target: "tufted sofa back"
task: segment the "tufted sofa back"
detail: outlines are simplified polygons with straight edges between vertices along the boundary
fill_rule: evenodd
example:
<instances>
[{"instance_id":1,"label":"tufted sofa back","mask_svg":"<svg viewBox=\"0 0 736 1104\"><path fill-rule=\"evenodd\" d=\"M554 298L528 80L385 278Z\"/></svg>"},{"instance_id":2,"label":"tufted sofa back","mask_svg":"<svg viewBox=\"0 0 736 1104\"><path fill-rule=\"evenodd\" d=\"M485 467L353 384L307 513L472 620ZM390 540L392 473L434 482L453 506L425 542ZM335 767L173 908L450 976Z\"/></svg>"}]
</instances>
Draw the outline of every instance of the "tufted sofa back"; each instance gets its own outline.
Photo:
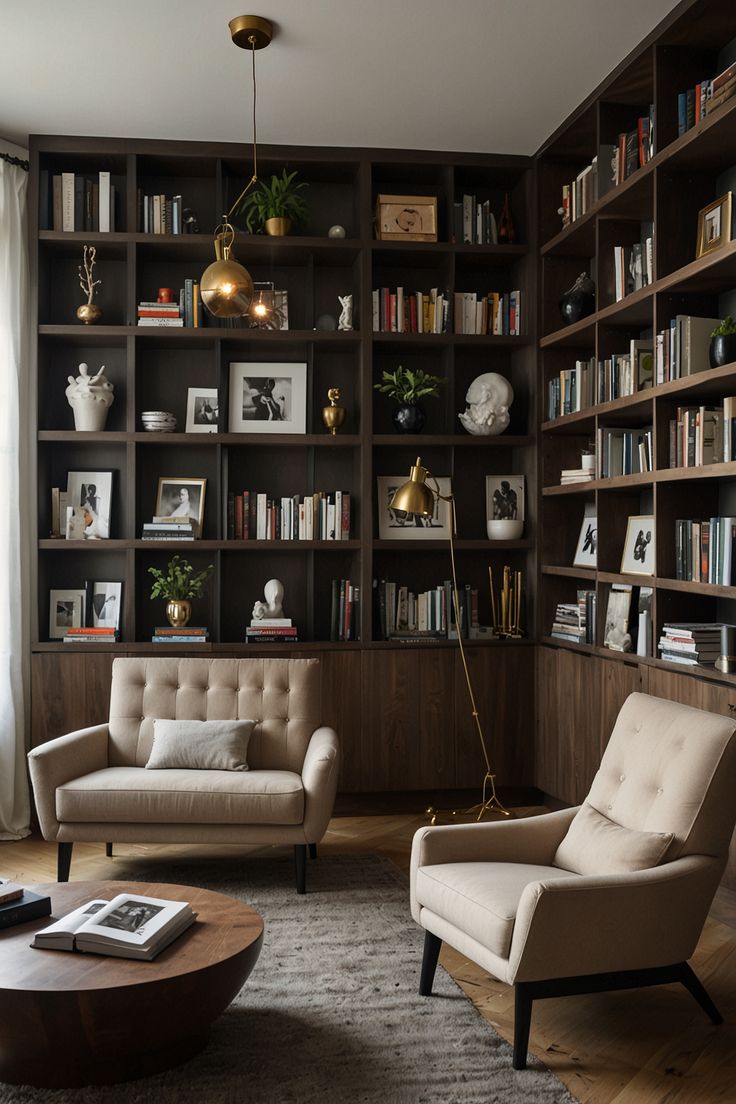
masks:
<instances>
[{"instance_id":1,"label":"tufted sofa back","mask_svg":"<svg viewBox=\"0 0 736 1104\"><path fill-rule=\"evenodd\" d=\"M111 766L144 766L149 757L153 740L153 723L155 718L200 720L251 719L258 721L248 747L248 764L253 769L277 769L301 772L307 745L312 734L321 725L321 691L319 661L315 659L231 659L143 657L115 659L113 665L109 723L110 737L109 762Z\"/></svg>"},{"instance_id":2,"label":"tufted sofa back","mask_svg":"<svg viewBox=\"0 0 736 1104\"><path fill-rule=\"evenodd\" d=\"M726 859L736 813L733 796L736 789L736 720L640 693L630 694L620 711L608 745L586 801L610 819L627 828L645 831L675 833L668 860L682 855L701 854Z\"/></svg>"}]
</instances>

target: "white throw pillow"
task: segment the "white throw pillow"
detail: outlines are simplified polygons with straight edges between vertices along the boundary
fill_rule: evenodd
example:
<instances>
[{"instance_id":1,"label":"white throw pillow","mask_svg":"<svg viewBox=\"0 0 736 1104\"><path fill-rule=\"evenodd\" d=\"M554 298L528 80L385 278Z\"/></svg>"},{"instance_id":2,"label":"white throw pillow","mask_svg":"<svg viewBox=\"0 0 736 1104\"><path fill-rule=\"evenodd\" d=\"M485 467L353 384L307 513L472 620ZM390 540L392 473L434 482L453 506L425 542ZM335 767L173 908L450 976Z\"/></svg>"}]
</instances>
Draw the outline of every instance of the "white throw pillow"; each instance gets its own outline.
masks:
<instances>
[{"instance_id":1,"label":"white throw pillow","mask_svg":"<svg viewBox=\"0 0 736 1104\"><path fill-rule=\"evenodd\" d=\"M554 866L582 875L601 875L627 873L654 867L661 862L674 837L673 833L658 833L635 830L624 827L612 821L589 804L584 803L573 820L553 859Z\"/></svg>"},{"instance_id":2,"label":"white throw pillow","mask_svg":"<svg viewBox=\"0 0 736 1104\"><path fill-rule=\"evenodd\" d=\"M190 769L244 771L249 770L246 757L249 740L256 722L252 720L216 720L208 721L155 719L153 745L146 769Z\"/></svg>"}]
</instances>

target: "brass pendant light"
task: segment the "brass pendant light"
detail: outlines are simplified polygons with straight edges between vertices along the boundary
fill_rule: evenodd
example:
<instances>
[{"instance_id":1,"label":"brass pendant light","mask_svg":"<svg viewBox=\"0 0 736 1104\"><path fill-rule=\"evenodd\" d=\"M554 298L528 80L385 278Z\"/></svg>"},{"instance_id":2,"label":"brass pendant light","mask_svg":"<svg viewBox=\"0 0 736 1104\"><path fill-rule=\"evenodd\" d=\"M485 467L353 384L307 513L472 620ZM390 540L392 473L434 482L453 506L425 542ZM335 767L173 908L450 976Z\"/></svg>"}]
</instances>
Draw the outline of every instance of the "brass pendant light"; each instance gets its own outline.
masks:
<instances>
[{"instance_id":1,"label":"brass pendant light","mask_svg":"<svg viewBox=\"0 0 736 1104\"><path fill-rule=\"evenodd\" d=\"M254 294L254 282L248 270L235 260L233 249L235 230L228 220L243 198L257 182L256 89L255 52L269 45L273 32L272 23L258 16L247 15L237 17L228 22L233 42L241 48L250 49L252 57L253 109L253 174L247 185L238 196L216 229L214 244L216 259L204 272L199 283L203 304L212 315L221 318L241 317L248 313Z\"/></svg>"}]
</instances>

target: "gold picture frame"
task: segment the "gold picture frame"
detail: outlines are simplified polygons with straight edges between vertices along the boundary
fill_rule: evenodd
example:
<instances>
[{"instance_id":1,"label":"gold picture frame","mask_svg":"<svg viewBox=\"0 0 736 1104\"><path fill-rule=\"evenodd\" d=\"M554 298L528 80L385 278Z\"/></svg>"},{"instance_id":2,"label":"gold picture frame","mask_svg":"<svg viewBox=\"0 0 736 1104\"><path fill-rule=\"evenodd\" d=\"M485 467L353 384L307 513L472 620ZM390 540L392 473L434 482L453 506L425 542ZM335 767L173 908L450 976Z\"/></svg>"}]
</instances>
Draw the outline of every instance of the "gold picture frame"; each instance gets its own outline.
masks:
<instances>
[{"instance_id":1,"label":"gold picture frame","mask_svg":"<svg viewBox=\"0 0 736 1104\"><path fill-rule=\"evenodd\" d=\"M437 242L437 196L384 195L379 193L376 202L375 227L377 240L392 241Z\"/></svg>"},{"instance_id":2,"label":"gold picture frame","mask_svg":"<svg viewBox=\"0 0 736 1104\"><path fill-rule=\"evenodd\" d=\"M696 258L699 258L721 247L732 240L732 192L729 192L699 211L698 219L697 247Z\"/></svg>"}]
</instances>

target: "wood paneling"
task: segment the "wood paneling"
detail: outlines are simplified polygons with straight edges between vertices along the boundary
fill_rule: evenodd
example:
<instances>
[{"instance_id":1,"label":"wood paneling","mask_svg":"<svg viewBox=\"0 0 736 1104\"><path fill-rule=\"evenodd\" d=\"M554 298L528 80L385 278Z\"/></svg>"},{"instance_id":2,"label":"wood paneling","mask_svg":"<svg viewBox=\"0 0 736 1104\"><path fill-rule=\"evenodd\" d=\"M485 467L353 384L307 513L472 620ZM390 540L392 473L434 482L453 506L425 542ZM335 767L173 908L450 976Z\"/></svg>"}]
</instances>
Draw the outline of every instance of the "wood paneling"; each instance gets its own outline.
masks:
<instances>
[{"instance_id":1,"label":"wood paneling","mask_svg":"<svg viewBox=\"0 0 736 1104\"><path fill-rule=\"evenodd\" d=\"M357 651L328 652L321 657L322 689L322 712L324 724L334 728L339 735L341 751L341 766L339 784L339 790L350 792L361 790L362 686L361 655Z\"/></svg>"},{"instance_id":2,"label":"wood paneling","mask_svg":"<svg viewBox=\"0 0 736 1104\"><path fill-rule=\"evenodd\" d=\"M31 658L31 737L32 747L79 728L106 722L108 716L113 654L101 652L64 654L54 653L35 653Z\"/></svg>"}]
</instances>

